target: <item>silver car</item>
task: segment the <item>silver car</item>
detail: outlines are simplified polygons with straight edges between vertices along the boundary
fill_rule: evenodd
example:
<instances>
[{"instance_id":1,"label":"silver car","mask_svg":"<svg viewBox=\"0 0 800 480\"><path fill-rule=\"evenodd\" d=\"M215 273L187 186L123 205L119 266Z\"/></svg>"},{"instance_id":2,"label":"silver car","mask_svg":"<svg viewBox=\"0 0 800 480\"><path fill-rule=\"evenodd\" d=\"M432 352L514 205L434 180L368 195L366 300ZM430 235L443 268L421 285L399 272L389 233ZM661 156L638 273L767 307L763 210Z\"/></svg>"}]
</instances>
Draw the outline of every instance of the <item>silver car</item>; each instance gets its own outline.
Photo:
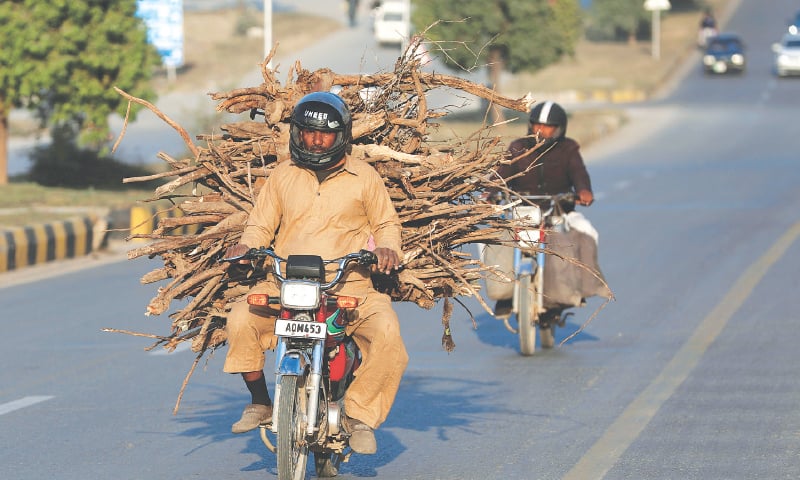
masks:
<instances>
[{"instance_id":1,"label":"silver car","mask_svg":"<svg viewBox=\"0 0 800 480\"><path fill-rule=\"evenodd\" d=\"M791 75L796 75L800 74L800 34L785 34L780 43L773 44L772 49L775 54L774 63L775 72L780 77Z\"/></svg>"}]
</instances>

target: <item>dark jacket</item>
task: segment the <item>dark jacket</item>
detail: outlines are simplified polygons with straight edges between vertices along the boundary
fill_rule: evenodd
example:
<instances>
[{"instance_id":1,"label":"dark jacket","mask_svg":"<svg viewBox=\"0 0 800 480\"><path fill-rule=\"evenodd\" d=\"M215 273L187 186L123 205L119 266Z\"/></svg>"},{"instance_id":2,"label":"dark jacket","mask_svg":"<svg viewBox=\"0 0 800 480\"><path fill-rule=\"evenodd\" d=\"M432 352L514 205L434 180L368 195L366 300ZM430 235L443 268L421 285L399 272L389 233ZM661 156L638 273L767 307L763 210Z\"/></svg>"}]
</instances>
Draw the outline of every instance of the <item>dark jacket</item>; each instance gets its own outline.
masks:
<instances>
[{"instance_id":1,"label":"dark jacket","mask_svg":"<svg viewBox=\"0 0 800 480\"><path fill-rule=\"evenodd\" d=\"M500 165L497 173L504 179L530 168L528 172L509 181L509 188L521 194L541 195L550 195L582 190L592 191L590 178L579 150L579 145L575 140L566 137L559 140L548 150L546 146L532 151L526 155L523 153L536 146L532 138L521 138L513 141L507 151L509 161L521 155L525 155L512 163ZM545 154L540 154L540 150L546 150Z\"/></svg>"}]
</instances>

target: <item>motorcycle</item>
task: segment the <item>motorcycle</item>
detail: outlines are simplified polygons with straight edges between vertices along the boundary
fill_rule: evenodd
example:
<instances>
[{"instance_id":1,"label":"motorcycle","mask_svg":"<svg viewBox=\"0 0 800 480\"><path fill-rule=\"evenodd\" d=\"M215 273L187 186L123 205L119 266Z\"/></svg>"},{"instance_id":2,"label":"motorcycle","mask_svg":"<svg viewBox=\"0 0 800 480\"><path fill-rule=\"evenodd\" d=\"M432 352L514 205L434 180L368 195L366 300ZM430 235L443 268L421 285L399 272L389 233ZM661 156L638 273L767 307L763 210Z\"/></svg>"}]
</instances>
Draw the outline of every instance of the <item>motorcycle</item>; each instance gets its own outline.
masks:
<instances>
[{"instance_id":1,"label":"motorcycle","mask_svg":"<svg viewBox=\"0 0 800 480\"><path fill-rule=\"evenodd\" d=\"M378 263L376 255L366 249L329 261L315 255L292 255L282 259L271 249L262 247L237 256L222 259L229 262L272 259L272 272L280 286L280 297L251 293L247 298L248 304L260 306L279 304L281 308L274 328L278 341L275 351L276 382L272 421L260 426L261 439L269 451L277 454L278 480L299 480L305 478L309 451L313 453L316 473L318 477L336 477L341 462L346 462L352 453L348 448L348 435L342 425L344 395L362 359L355 341L346 335L347 312L358 306L358 298L328 294L340 281L347 267L353 263L366 266ZM333 280L325 282L326 267L329 263L337 266ZM269 439L268 431L275 435L277 446Z\"/></svg>"},{"instance_id":2,"label":"motorcycle","mask_svg":"<svg viewBox=\"0 0 800 480\"><path fill-rule=\"evenodd\" d=\"M698 34L698 38L697 42L700 49L705 49L708 45L708 40L718 34L718 30L713 27L704 27L699 29Z\"/></svg>"},{"instance_id":3,"label":"motorcycle","mask_svg":"<svg viewBox=\"0 0 800 480\"><path fill-rule=\"evenodd\" d=\"M544 305L544 273L546 266L546 253L548 232L563 232L565 228L565 221L562 204L575 202L575 193L566 193L553 195L527 195L512 199L516 204L510 210L511 217L517 221L519 226L515 231L515 245L513 251L513 263L514 283L512 303L512 315L516 317L517 323L516 330L509 323L510 316L502 318L507 328L519 336L520 353L525 356L533 355L536 350L537 329L542 348L553 348L555 341L555 329L557 325L563 326L563 319L544 319L541 315L547 311Z\"/></svg>"}]
</instances>

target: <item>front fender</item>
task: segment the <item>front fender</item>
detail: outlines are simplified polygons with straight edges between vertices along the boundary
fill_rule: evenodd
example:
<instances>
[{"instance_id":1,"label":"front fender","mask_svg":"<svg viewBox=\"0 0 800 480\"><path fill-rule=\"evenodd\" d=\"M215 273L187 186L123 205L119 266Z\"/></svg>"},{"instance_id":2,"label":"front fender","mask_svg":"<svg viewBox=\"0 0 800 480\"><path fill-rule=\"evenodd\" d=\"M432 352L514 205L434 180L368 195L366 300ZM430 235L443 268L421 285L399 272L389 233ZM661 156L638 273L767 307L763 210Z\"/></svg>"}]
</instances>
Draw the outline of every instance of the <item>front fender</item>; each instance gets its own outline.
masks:
<instances>
[{"instance_id":1,"label":"front fender","mask_svg":"<svg viewBox=\"0 0 800 480\"><path fill-rule=\"evenodd\" d=\"M305 362L302 356L299 352L287 352L282 358L278 367L278 375L301 375L304 370L304 366Z\"/></svg>"}]
</instances>

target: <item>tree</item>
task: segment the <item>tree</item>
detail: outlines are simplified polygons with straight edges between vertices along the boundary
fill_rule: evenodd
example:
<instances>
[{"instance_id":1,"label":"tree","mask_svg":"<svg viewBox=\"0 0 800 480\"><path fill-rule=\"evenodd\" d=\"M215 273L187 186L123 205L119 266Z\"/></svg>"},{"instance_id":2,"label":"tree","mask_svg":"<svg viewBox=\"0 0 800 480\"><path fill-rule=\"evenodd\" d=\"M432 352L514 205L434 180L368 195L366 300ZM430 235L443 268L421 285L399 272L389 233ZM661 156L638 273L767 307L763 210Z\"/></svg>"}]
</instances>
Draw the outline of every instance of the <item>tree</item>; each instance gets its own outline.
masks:
<instances>
[{"instance_id":1,"label":"tree","mask_svg":"<svg viewBox=\"0 0 800 480\"><path fill-rule=\"evenodd\" d=\"M641 31L649 31L651 14L644 9L644 0L594 0L591 9L589 29L593 37L605 40L616 40L623 37L631 45L636 44L637 33Z\"/></svg>"},{"instance_id":2,"label":"tree","mask_svg":"<svg viewBox=\"0 0 800 480\"><path fill-rule=\"evenodd\" d=\"M8 117L12 109L21 108L36 111L44 125L74 124L80 133L80 144L99 146L108 143L108 118L111 113L120 111L127 101L112 89L116 86L140 98L153 99L155 95L148 83L160 61L156 49L147 43L147 34L144 22L136 16L136 0L4 0L0 4L0 170L0 185L7 184L8 146Z\"/></svg>"},{"instance_id":3,"label":"tree","mask_svg":"<svg viewBox=\"0 0 800 480\"><path fill-rule=\"evenodd\" d=\"M497 87L501 71L507 69L514 73L520 71L534 71L556 62L565 55L573 55L576 44L581 35L581 12L578 0L414 0L413 23L420 28L432 26L425 34L432 41L436 41L449 58L447 64L452 68L469 68L481 64L488 64L490 84Z\"/></svg>"}]
</instances>

